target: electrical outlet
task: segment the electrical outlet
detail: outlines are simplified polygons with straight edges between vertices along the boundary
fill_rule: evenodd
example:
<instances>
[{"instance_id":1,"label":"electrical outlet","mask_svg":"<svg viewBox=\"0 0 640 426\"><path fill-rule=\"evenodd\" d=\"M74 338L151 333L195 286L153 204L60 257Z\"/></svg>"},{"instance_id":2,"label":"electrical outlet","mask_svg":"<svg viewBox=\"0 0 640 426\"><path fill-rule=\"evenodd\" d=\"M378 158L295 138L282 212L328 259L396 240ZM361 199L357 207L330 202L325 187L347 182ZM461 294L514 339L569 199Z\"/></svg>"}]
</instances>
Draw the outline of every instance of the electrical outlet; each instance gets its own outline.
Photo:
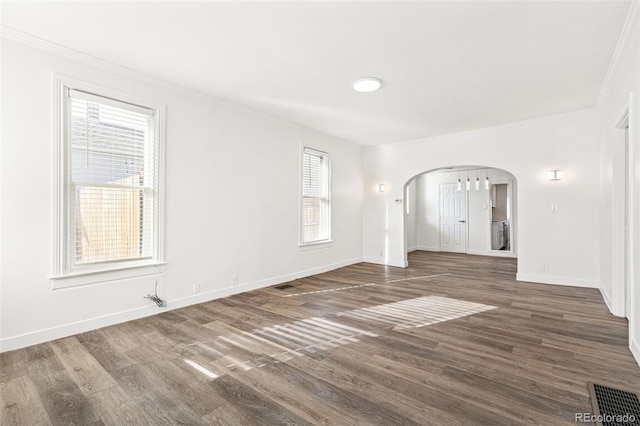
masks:
<instances>
[{"instance_id":1,"label":"electrical outlet","mask_svg":"<svg viewBox=\"0 0 640 426\"><path fill-rule=\"evenodd\" d=\"M200 284L198 283L194 283L193 286L193 291L194 295L195 293L199 293L200 291Z\"/></svg>"},{"instance_id":2,"label":"electrical outlet","mask_svg":"<svg viewBox=\"0 0 640 426\"><path fill-rule=\"evenodd\" d=\"M234 275L234 276L231 277L231 285L233 286L237 286L238 284L238 277Z\"/></svg>"},{"instance_id":3,"label":"electrical outlet","mask_svg":"<svg viewBox=\"0 0 640 426\"><path fill-rule=\"evenodd\" d=\"M549 272L549 265L548 263L544 263L542 266L542 271L545 272Z\"/></svg>"}]
</instances>

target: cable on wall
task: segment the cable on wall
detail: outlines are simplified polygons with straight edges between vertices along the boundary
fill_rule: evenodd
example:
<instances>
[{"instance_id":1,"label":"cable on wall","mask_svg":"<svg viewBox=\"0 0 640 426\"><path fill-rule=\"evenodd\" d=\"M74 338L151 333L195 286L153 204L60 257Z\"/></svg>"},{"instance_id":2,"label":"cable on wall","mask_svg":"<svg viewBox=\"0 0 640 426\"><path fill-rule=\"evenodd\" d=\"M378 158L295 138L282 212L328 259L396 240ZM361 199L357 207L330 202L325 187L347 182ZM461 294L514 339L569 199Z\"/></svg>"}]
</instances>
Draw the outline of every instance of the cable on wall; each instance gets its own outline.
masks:
<instances>
[{"instance_id":1,"label":"cable on wall","mask_svg":"<svg viewBox=\"0 0 640 426\"><path fill-rule=\"evenodd\" d=\"M167 306L167 302L163 299L159 297L157 293L158 279L158 267L156 264L156 277L154 294L150 293L143 297L152 301L159 307L165 307Z\"/></svg>"}]
</instances>

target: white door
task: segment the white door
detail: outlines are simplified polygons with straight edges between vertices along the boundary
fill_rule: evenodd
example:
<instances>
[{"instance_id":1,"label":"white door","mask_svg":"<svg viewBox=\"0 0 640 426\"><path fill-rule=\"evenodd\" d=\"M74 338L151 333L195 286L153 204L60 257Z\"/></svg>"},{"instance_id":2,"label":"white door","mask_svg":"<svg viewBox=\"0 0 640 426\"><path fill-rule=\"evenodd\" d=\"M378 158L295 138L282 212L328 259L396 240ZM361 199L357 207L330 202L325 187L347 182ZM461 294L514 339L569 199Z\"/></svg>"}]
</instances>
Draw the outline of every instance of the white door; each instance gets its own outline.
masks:
<instances>
[{"instance_id":1,"label":"white door","mask_svg":"<svg viewBox=\"0 0 640 426\"><path fill-rule=\"evenodd\" d=\"M466 190L457 191L457 184L440 184L440 249L441 251L466 253L466 221L467 217L466 206Z\"/></svg>"}]
</instances>

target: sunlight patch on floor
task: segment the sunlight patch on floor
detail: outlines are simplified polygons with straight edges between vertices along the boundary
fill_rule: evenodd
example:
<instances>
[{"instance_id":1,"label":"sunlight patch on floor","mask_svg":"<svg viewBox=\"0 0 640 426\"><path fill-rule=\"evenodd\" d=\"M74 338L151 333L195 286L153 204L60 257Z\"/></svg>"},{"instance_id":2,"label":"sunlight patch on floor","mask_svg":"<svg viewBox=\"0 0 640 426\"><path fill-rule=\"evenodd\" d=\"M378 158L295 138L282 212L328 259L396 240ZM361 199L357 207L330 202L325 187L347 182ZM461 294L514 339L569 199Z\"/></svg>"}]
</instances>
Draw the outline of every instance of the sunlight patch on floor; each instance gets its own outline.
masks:
<instances>
[{"instance_id":1,"label":"sunlight patch on floor","mask_svg":"<svg viewBox=\"0 0 640 426\"><path fill-rule=\"evenodd\" d=\"M377 322L396 329L416 328L464 317L497 308L494 306L437 296L427 296L374 306L336 314L340 316L365 321Z\"/></svg>"},{"instance_id":2,"label":"sunlight patch on floor","mask_svg":"<svg viewBox=\"0 0 640 426\"><path fill-rule=\"evenodd\" d=\"M203 342L195 342L189 345L201 348L212 358L212 363L216 368L247 371L267 365L280 362L286 362L297 356L312 355L321 352L326 352L348 344L358 342L361 337L379 337L376 333L320 317L316 317L280 324L275 324L255 329L249 332L242 331L213 335L211 340ZM375 327L396 330L421 327L455 319L494 309L494 306L437 296L427 296L338 313L337 317L375 324ZM218 375L206 367L185 358L186 363L214 380Z\"/></svg>"},{"instance_id":3,"label":"sunlight patch on floor","mask_svg":"<svg viewBox=\"0 0 640 426\"><path fill-rule=\"evenodd\" d=\"M198 371L202 373L210 378L215 379L219 377L219 376L208 369L197 363L193 361L188 359L184 359L185 363L186 363Z\"/></svg>"},{"instance_id":4,"label":"sunlight patch on floor","mask_svg":"<svg viewBox=\"0 0 640 426\"><path fill-rule=\"evenodd\" d=\"M189 345L203 349L207 353L215 356L212 362L220 362L226 368L247 371L255 367L262 367L269 364L289 361L294 357L334 349L342 345L357 342L359 336L377 337L377 334L353 327L348 326L323 318L318 317L264 327L247 332L230 333L217 336L206 342L195 342ZM201 365L185 358L186 363L211 378L216 378L217 375Z\"/></svg>"},{"instance_id":5,"label":"sunlight patch on floor","mask_svg":"<svg viewBox=\"0 0 640 426\"><path fill-rule=\"evenodd\" d=\"M371 286L382 286L388 284L413 280L430 278L447 275L450 275L450 273L443 273L439 274L435 274L414 277L410 277L386 281L382 283L371 283L349 286L342 287L330 289L313 291L299 293L287 294L280 296L286 298L291 297L295 297L307 295L341 291L354 289Z\"/></svg>"}]
</instances>

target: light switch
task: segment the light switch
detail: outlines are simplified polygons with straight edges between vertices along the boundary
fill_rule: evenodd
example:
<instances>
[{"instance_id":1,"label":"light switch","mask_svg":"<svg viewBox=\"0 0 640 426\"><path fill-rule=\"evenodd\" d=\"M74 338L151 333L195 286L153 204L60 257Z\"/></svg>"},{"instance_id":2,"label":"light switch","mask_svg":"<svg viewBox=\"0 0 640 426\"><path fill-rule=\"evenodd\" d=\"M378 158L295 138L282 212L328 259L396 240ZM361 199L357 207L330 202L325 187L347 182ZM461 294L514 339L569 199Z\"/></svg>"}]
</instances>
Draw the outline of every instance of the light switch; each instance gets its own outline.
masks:
<instances>
[{"instance_id":1,"label":"light switch","mask_svg":"<svg viewBox=\"0 0 640 426\"><path fill-rule=\"evenodd\" d=\"M556 212L558 212L558 204L556 203L552 203L551 206L551 211L555 213Z\"/></svg>"}]
</instances>

